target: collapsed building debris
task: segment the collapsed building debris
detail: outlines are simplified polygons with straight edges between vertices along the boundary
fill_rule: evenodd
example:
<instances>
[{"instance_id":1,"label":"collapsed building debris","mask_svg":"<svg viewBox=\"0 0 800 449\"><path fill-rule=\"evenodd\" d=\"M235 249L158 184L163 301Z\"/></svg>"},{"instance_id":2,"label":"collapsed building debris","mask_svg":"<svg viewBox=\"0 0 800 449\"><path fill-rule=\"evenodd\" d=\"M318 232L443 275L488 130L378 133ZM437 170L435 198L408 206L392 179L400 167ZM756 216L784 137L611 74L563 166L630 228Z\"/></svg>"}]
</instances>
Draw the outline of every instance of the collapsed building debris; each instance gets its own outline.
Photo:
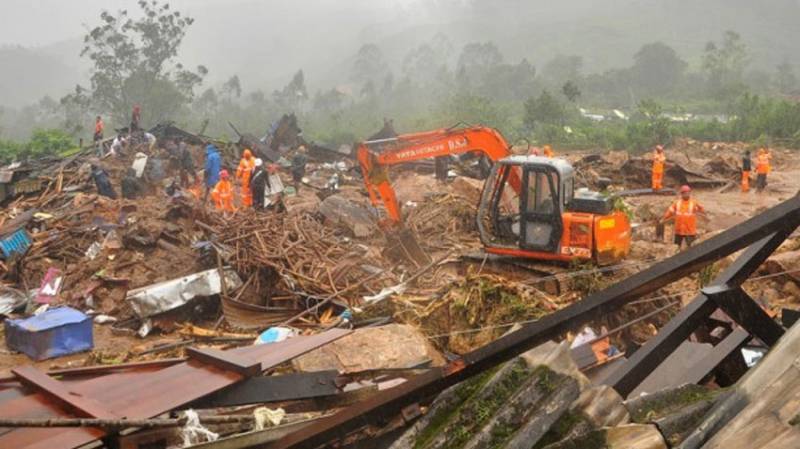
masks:
<instances>
[{"instance_id":1,"label":"collapsed building debris","mask_svg":"<svg viewBox=\"0 0 800 449\"><path fill-rule=\"evenodd\" d=\"M691 440L701 421L726 398L718 387L733 385L744 371L739 350L746 345L759 355L776 344L783 330L761 310L792 306L795 240L762 264L799 223L796 198L771 210L759 204L759 216L717 236L713 228L689 251L659 262L671 249L642 231L634 242L635 261L604 267L573 265L533 267L491 260L482 250L475 218L484 185L471 168L453 162L448 176L435 180L429 163L403 167L394 181L406 231L419 237L421 264L386 250L387 232L379 227L381 212L370 205L352 160L340 152L316 151L303 138L295 117L286 115L265 139L240 140L239 144L271 150L284 171L296 146L307 145L311 161L302 180L290 184L287 172L279 210L216 213L206 205L199 187L174 188L168 153L158 150L147 156L141 171L147 179L153 160L163 160L165 176L149 179L141 198L113 200L95 194L88 177L89 152L49 164L41 177L42 189L9 199L0 217L0 237L24 230L30 240L13 242L1 266L0 314L26 316L39 304L69 305L94 318L95 348L90 354L63 358L32 371L18 355L4 355L13 373L0 379L0 445L12 447L73 447L106 436L103 444L134 448L179 446L184 429L205 429L221 439L197 445L204 448L309 447L385 442L384 447L524 447L570 448L593 443L610 447L663 448ZM576 164L578 185L616 174L615 189L647 187L650 161L619 154L588 156ZM733 176L718 172L714 158L676 155L666 184L689 182L697 186L719 186ZM101 160L114 186L136 159L133 149ZM195 144L206 139L164 124L157 131L160 140L180 139ZM631 220L657 220L661 198L649 197L654 206L630 208ZM743 282L758 268L770 293L760 297ZM711 267L711 262L749 246L735 261ZM684 275L692 275L676 287L666 285ZM231 150L223 164L230 167L236 154ZM150 331L144 340L135 336L135 329ZM197 166L202 152L192 147ZM556 346L546 340L571 340ZM676 384L699 384L690 390Z\"/></svg>"}]
</instances>

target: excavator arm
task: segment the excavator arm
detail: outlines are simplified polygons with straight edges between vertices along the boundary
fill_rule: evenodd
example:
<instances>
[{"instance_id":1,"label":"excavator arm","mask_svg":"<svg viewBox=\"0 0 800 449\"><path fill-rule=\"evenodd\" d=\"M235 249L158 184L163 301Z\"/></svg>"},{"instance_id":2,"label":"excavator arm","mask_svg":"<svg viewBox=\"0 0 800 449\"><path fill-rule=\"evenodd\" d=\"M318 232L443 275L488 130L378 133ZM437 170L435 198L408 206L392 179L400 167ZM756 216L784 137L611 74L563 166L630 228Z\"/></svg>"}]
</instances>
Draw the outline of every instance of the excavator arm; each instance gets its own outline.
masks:
<instances>
[{"instance_id":1,"label":"excavator arm","mask_svg":"<svg viewBox=\"0 0 800 449\"><path fill-rule=\"evenodd\" d=\"M481 153L494 162L511 155L509 146L499 132L491 128L474 126L466 128L450 129L441 129L429 132L401 135L394 138L363 142L357 147L357 158L361 167L365 184L373 205L378 206L382 200L386 210L389 223L396 226L402 223L401 209L388 176L388 167L391 166L431 158L475 152ZM519 177L515 176L512 185L518 192L521 187Z\"/></svg>"}]
</instances>

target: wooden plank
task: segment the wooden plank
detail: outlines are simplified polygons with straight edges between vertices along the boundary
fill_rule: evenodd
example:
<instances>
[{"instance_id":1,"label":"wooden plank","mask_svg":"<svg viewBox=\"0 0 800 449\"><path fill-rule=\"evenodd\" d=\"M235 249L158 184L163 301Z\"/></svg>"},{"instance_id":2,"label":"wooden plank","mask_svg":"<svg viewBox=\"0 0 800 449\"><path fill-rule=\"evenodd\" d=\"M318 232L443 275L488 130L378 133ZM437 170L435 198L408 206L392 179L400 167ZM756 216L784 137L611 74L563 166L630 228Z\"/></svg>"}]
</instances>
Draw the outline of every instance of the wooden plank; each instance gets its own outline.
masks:
<instances>
[{"instance_id":1,"label":"wooden plank","mask_svg":"<svg viewBox=\"0 0 800 449\"><path fill-rule=\"evenodd\" d=\"M186 350L189 359L196 360L216 367L221 369L235 372L245 377L252 377L261 373L261 363L235 354L211 348L203 348L191 347Z\"/></svg>"},{"instance_id":2,"label":"wooden plank","mask_svg":"<svg viewBox=\"0 0 800 449\"><path fill-rule=\"evenodd\" d=\"M30 365L12 369L12 373L17 376L22 384L35 389L41 390L74 412L85 417L108 419L118 419L123 417L107 409L100 403L89 396L85 396L77 393L65 386L65 385L32 366Z\"/></svg>"}]
</instances>

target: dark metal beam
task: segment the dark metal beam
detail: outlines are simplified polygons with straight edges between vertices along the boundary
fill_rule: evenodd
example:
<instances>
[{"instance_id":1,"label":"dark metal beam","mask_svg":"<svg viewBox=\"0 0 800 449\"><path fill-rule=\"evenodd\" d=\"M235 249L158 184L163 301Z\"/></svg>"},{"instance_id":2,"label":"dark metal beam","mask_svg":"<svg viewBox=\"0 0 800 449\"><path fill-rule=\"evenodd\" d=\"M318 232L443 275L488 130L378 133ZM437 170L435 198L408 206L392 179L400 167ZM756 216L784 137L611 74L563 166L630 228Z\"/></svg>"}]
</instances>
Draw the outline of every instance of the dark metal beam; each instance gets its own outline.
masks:
<instances>
[{"instance_id":1,"label":"dark metal beam","mask_svg":"<svg viewBox=\"0 0 800 449\"><path fill-rule=\"evenodd\" d=\"M775 321L740 287L730 287L726 286L712 286L702 290L703 294L711 299L729 316L752 335L756 336L769 346L776 344L784 332L783 328Z\"/></svg>"},{"instance_id":2,"label":"dark metal beam","mask_svg":"<svg viewBox=\"0 0 800 449\"><path fill-rule=\"evenodd\" d=\"M603 314L617 310L628 302L658 289L699 269L771 235L777 230L796 227L800 222L800 197L794 197L762 213L683 252L656 264L608 288L530 324L464 356L441 369L435 369L410 379L405 383L348 408L307 428L286 436L267 448L314 448L346 434L375 419L398 413L403 407L421 400L463 380L500 364Z\"/></svg>"},{"instance_id":3,"label":"dark metal beam","mask_svg":"<svg viewBox=\"0 0 800 449\"><path fill-rule=\"evenodd\" d=\"M652 338L640 348L621 366L602 382L611 386L625 398L670 354L717 308L717 303L702 294L697 296L662 328L657 335ZM774 232L752 245L712 281L712 285L725 285L743 282L773 253L794 230L797 224L788 222L785 227Z\"/></svg>"},{"instance_id":4,"label":"dark metal beam","mask_svg":"<svg viewBox=\"0 0 800 449\"><path fill-rule=\"evenodd\" d=\"M196 407L209 408L224 407L260 403L280 402L323 397L337 394L341 392L335 383L339 374L337 370L324 371L249 378L215 393L200 400Z\"/></svg>"}]
</instances>

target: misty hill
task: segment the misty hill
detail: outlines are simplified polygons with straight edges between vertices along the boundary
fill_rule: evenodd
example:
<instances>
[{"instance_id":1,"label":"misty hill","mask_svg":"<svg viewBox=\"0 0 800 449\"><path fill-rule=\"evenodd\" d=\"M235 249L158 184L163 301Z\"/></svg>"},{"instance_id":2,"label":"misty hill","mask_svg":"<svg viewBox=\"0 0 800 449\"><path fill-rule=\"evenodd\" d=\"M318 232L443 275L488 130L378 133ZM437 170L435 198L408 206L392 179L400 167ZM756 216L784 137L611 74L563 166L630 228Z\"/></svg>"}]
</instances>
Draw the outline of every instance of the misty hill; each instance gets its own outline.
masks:
<instances>
[{"instance_id":1,"label":"misty hill","mask_svg":"<svg viewBox=\"0 0 800 449\"><path fill-rule=\"evenodd\" d=\"M197 20L187 35L181 59L189 65L204 64L210 69L208 84L215 85L238 73L245 91L260 89L268 92L286 84L296 70L303 68L312 90L348 82L354 56L363 43L376 43L397 75L404 56L411 49L441 33L451 41L455 58L465 43L495 41L509 63L526 58L539 69L556 54L583 56L585 73L629 66L634 53L645 43L661 40L673 47L696 69L706 41L719 39L725 29L737 30L751 49L752 67L772 71L783 59L800 66L797 48L800 37L800 3L796 0L771 0L760 2L749 0L615 0L607 3L594 0L567 0L560 2L545 0L398 0L394 2L309 0L303 2L246 0L208 1L180 5ZM71 89L80 76L85 63L79 60L80 36L76 36L67 43L38 49L10 47L0 48L0 104L13 105L35 101L47 94L57 97Z\"/></svg>"}]
</instances>

